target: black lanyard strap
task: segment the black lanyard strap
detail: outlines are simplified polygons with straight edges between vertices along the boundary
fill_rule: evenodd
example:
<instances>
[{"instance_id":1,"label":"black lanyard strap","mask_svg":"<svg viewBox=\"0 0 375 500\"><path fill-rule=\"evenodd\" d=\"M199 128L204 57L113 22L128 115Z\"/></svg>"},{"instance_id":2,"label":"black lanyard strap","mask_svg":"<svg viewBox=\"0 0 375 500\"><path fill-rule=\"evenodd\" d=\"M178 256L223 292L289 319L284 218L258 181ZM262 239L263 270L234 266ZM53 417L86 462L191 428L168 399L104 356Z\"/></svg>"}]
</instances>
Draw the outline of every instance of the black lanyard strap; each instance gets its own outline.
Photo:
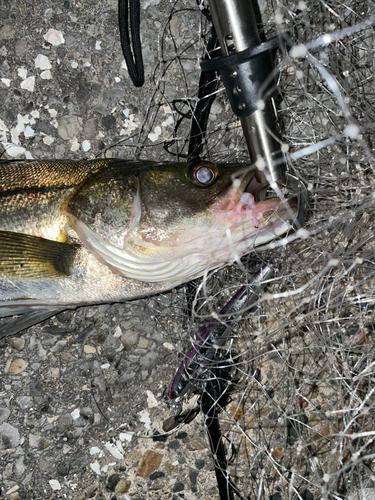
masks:
<instances>
[{"instance_id":1,"label":"black lanyard strap","mask_svg":"<svg viewBox=\"0 0 375 500\"><path fill-rule=\"evenodd\" d=\"M125 0L119 0L118 6L120 38L122 49L129 73L133 83L137 87L141 87L144 83L144 68L141 48L140 33L140 1L138 0ZM130 25L131 41L129 34L129 17L130 19Z\"/></svg>"}]
</instances>

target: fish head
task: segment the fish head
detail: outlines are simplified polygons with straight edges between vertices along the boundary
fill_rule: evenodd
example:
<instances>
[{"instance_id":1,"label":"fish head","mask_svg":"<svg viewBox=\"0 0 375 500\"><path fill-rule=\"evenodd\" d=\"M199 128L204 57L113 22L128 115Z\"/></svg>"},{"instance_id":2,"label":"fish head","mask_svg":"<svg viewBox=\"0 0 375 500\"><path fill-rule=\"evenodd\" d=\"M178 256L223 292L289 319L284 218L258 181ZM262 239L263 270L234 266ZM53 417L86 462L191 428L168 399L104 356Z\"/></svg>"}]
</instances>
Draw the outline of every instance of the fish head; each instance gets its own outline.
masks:
<instances>
[{"instance_id":1,"label":"fish head","mask_svg":"<svg viewBox=\"0 0 375 500\"><path fill-rule=\"evenodd\" d=\"M240 200L241 192L245 189L247 181L243 180L238 188L233 189L234 176L239 169L239 165L222 165L201 161L184 164L180 163L160 169L150 169L141 177L138 191L139 199L134 199L134 211L140 213L136 232L128 236L129 244L131 239L146 246L151 250L152 246L176 248L183 242L185 243L194 238L194 234L205 234L211 230L220 210L225 214L235 202ZM245 177L249 177L248 172Z\"/></svg>"},{"instance_id":2,"label":"fish head","mask_svg":"<svg viewBox=\"0 0 375 500\"><path fill-rule=\"evenodd\" d=\"M272 198L257 202L254 196L258 188L253 167L236 164L215 164L204 161L186 163L134 164L132 169L114 165L95 175L81 190L69 206L73 226L81 241L99 260L107 265L115 272L143 281L175 281L182 282L197 277L206 271L227 263L248 252L255 246L263 244L286 232L290 226L289 222L295 215L295 202L291 199Z\"/></svg>"}]
</instances>

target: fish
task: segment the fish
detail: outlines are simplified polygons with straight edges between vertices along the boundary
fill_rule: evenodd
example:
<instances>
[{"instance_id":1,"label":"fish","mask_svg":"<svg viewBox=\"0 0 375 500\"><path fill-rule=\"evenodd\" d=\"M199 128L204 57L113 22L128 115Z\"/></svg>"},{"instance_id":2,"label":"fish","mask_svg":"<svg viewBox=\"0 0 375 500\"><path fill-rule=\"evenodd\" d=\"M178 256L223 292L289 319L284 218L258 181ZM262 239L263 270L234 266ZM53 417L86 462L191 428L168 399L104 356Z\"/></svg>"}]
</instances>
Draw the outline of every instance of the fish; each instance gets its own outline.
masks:
<instances>
[{"instance_id":1,"label":"fish","mask_svg":"<svg viewBox=\"0 0 375 500\"><path fill-rule=\"evenodd\" d=\"M16 333L64 310L92 304L122 302L163 292L201 276L208 271L229 264L258 246L265 244L289 230L296 211L296 204L293 195L282 200L275 197L256 202L253 192L257 181L253 169L247 165L211 163L206 161L176 162L135 161L115 159L91 160L0 160L0 319L0 337Z\"/></svg>"}]
</instances>

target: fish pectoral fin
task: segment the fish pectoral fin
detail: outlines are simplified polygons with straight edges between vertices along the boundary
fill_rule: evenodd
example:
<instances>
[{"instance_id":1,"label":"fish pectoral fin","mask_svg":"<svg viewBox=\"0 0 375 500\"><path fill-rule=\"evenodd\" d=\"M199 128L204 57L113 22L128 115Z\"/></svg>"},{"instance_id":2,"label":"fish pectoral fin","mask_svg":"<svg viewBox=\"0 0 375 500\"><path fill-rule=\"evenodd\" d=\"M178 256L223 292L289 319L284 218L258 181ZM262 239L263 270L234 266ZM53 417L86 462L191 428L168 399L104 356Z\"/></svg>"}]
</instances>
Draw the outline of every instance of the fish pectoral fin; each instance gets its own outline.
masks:
<instances>
[{"instance_id":1,"label":"fish pectoral fin","mask_svg":"<svg viewBox=\"0 0 375 500\"><path fill-rule=\"evenodd\" d=\"M71 244L58 242L35 236L6 231L0 231L0 276L13 279L32 279L34 280L66 277L71 274L71 269L76 252L80 246Z\"/></svg>"}]
</instances>

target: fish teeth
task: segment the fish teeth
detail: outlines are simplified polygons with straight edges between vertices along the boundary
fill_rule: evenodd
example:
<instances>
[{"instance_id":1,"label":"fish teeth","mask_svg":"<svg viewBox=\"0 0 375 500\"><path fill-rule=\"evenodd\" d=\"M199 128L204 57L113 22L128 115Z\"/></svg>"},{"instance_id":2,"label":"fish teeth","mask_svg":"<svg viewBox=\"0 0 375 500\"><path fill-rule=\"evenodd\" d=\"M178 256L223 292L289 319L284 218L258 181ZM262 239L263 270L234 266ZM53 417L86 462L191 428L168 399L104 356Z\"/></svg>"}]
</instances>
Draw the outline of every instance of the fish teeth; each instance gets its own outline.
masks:
<instances>
[{"instance_id":1,"label":"fish teeth","mask_svg":"<svg viewBox=\"0 0 375 500\"><path fill-rule=\"evenodd\" d=\"M250 206L251 208L255 208L255 202L254 197L251 193L245 192L241 195L240 201L245 204Z\"/></svg>"},{"instance_id":2,"label":"fish teeth","mask_svg":"<svg viewBox=\"0 0 375 500\"><path fill-rule=\"evenodd\" d=\"M251 193L245 192L241 195L240 201L237 204L235 208L236 213L248 212L252 212L255 216L259 215L255 207L255 201L254 197Z\"/></svg>"},{"instance_id":3,"label":"fish teeth","mask_svg":"<svg viewBox=\"0 0 375 500\"><path fill-rule=\"evenodd\" d=\"M241 196L240 200L235 207L234 211L240 214L244 212L247 213L253 217L253 223L255 228L259 228L259 213L256 209L256 205L254 197L250 192L244 192Z\"/></svg>"}]
</instances>

